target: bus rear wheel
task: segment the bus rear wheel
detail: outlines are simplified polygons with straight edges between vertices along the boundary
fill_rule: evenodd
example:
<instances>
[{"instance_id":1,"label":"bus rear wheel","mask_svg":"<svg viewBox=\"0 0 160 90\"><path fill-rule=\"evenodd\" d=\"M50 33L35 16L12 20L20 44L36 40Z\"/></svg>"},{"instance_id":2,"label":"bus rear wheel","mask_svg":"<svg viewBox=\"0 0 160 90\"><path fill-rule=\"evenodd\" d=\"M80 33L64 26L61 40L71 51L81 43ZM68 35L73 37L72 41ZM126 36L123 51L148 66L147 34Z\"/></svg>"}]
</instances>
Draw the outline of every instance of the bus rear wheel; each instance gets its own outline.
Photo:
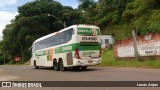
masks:
<instances>
[{"instance_id":1,"label":"bus rear wheel","mask_svg":"<svg viewBox=\"0 0 160 90\"><path fill-rule=\"evenodd\" d=\"M39 69L39 66L36 65L36 61L34 61L34 65L35 69Z\"/></svg>"},{"instance_id":2,"label":"bus rear wheel","mask_svg":"<svg viewBox=\"0 0 160 90\"><path fill-rule=\"evenodd\" d=\"M64 67L63 62L63 60L60 60L59 63L60 71L66 71L67 69L68 68Z\"/></svg>"},{"instance_id":3,"label":"bus rear wheel","mask_svg":"<svg viewBox=\"0 0 160 90\"><path fill-rule=\"evenodd\" d=\"M80 67L81 66L75 66L71 68L73 68L73 70L79 71Z\"/></svg>"},{"instance_id":4,"label":"bus rear wheel","mask_svg":"<svg viewBox=\"0 0 160 90\"><path fill-rule=\"evenodd\" d=\"M87 66L82 66L81 68L82 70L86 70L87 68Z\"/></svg>"},{"instance_id":5,"label":"bus rear wheel","mask_svg":"<svg viewBox=\"0 0 160 90\"><path fill-rule=\"evenodd\" d=\"M59 66L56 59L55 61L54 59L53 63L53 67L55 71L59 71Z\"/></svg>"}]
</instances>

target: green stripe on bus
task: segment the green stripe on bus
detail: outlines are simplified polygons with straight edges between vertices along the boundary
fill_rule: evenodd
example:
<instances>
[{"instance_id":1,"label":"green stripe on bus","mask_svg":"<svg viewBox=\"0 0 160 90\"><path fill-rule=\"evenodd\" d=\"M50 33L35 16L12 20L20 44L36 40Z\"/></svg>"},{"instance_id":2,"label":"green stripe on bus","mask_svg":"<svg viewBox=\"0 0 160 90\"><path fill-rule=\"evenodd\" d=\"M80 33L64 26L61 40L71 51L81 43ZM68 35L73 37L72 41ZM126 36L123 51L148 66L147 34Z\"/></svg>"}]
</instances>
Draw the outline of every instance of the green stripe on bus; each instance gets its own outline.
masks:
<instances>
[{"instance_id":1,"label":"green stripe on bus","mask_svg":"<svg viewBox=\"0 0 160 90\"><path fill-rule=\"evenodd\" d=\"M80 43L75 43L77 44L72 44L64 46L58 47L58 53L68 52L75 51L76 48L80 49L78 50L81 51L86 50L84 51L89 50L99 50L101 46L100 42L97 46L81 46Z\"/></svg>"},{"instance_id":2,"label":"green stripe on bus","mask_svg":"<svg viewBox=\"0 0 160 90\"><path fill-rule=\"evenodd\" d=\"M58 52L58 48L59 47L55 48L55 54L59 53Z\"/></svg>"},{"instance_id":3,"label":"green stripe on bus","mask_svg":"<svg viewBox=\"0 0 160 90\"><path fill-rule=\"evenodd\" d=\"M96 46L81 46L79 43L78 46L79 51L81 51L86 50L84 51L91 50L100 50L101 46L101 44L99 44Z\"/></svg>"},{"instance_id":4,"label":"green stripe on bus","mask_svg":"<svg viewBox=\"0 0 160 90\"><path fill-rule=\"evenodd\" d=\"M50 50L51 52L50 48L48 51L48 55L50 55Z\"/></svg>"},{"instance_id":5,"label":"green stripe on bus","mask_svg":"<svg viewBox=\"0 0 160 90\"><path fill-rule=\"evenodd\" d=\"M75 51L76 47L77 49L78 44L74 43L76 44L65 45L65 46L58 47L58 53L68 52Z\"/></svg>"},{"instance_id":6,"label":"green stripe on bus","mask_svg":"<svg viewBox=\"0 0 160 90\"><path fill-rule=\"evenodd\" d=\"M72 44L58 47L59 48L55 48L55 54L67 52L70 52L75 51L76 48L80 49L78 50L81 51L86 50L84 51L91 50L99 50L101 46L100 42L97 46L81 46L80 43L74 43L76 44ZM36 52L36 56L41 56L45 55L45 50L41 51ZM48 50L47 60L49 60L49 57L48 57L50 54L50 50Z\"/></svg>"},{"instance_id":7,"label":"green stripe on bus","mask_svg":"<svg viewBox=\"0 0 160 90\"><path fill-rule=\"evenodd\" d=\"M47 61L49 61L49 55L47 55Z\"/></svg>"}]
</instances>

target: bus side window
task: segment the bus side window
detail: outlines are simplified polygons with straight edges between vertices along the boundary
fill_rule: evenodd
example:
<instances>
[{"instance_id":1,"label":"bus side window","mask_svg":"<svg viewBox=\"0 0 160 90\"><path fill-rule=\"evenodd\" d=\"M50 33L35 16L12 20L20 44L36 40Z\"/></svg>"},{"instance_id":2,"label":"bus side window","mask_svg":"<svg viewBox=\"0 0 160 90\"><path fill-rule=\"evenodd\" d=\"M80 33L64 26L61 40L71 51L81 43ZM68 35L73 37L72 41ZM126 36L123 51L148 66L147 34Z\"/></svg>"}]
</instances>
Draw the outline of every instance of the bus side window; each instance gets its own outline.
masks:
<instances>
[{"instance_id":1,"label":"bus side window","mask_svg":"<svg viewBox=\"0 0 160 90\"><path fill-rule=\"evenodd\" d=\"M59 34L58 34L54 36L54 40L52 41L56 42L52 45L54 46L55 45L59 45L60 41L59 38Z\"/></svg>"},{"instance_id":2,"label":"bus side window","mask_svg":"<svg viewBox=\"0 0 160 90\"><path fill-rule=\"evenodd\" d=\"M64 32L66 32L66 42L70 41L72 37L73 33L73 28L70 29Z\"/></svg>"},{"instance_id":3,"label":"bus side window","mask_svg":"<svg viewBox=\"0 0 160 90\"><path fill-rule=\"evenodd\" d=\"M66 36L65 32L61 32L60 35L60 44L62 44L66 42Z\"/></svg>"}]
</instances>

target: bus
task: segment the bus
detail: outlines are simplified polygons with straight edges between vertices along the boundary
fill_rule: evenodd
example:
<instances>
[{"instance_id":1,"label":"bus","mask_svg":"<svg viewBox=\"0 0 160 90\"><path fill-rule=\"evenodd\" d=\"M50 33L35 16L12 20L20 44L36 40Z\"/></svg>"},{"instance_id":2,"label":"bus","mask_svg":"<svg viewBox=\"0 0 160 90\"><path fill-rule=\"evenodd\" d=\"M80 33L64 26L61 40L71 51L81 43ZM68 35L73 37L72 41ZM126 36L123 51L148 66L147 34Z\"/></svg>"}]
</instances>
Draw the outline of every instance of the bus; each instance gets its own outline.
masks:
<instances>
[{"instance_id":1,"label":"bus","mask_svg":"<svg viewBox=\"0 0 160 90\"><path fill-rule=\"evenodd\" d=\"M52 67L54 70L59 71L64 71L71 67L72 68L78 70L80 69L85 70L87 67L88 66L96 65L101 63L101 35L100 28L94 25L88 25L80 24L78 25L73 25L71 26L54 33L49 34L34 41L32 45L32 50L31 65L35 67L37 69L40 67Z\"/></svg>"}]
</instances>

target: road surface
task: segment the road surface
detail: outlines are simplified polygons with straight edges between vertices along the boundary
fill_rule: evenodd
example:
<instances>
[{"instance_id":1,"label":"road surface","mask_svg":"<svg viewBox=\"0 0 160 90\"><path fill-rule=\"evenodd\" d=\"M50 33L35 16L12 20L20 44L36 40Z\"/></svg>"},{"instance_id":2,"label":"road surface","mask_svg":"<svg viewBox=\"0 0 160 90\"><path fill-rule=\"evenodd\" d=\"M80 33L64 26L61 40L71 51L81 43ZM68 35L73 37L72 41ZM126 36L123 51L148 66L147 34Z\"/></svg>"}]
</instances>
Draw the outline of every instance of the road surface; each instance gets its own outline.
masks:
<instances>
[{"instance_id":1,"label":"road surface","mask_svg":"<svg viewBox=\"0 0 160 90\"><path fill-rule=\"evenodd\" d=\"M102 67L88 67L88 69L84 71L76 71L70 70L63 72L59 71L55 71L49 68L34 69L34 67L25 65L26 66L20 66L0 65L0 81L160 81L160 69L146 69L128 68L120 68ZM52 88L52 90L58 90L56 89L67 90L72 90L70 89L77 90L111 90L115 89L124 90L129 90L127 89L133 90L137 89L144 90L159 90L160 88L151 88L153 87L147 88L127 88L129 87L117 88L119 87L114 88L110 87L96 88L91 87L91 88ZM40 90L48 90L45 88L40 88ZM22 88L18 88L18 89L15 90L21 90ZM1 88L5 90L7 88ZM27 88L23 88L24 89L25 89L29 90Z\"/></svg>"}]
</instances>

